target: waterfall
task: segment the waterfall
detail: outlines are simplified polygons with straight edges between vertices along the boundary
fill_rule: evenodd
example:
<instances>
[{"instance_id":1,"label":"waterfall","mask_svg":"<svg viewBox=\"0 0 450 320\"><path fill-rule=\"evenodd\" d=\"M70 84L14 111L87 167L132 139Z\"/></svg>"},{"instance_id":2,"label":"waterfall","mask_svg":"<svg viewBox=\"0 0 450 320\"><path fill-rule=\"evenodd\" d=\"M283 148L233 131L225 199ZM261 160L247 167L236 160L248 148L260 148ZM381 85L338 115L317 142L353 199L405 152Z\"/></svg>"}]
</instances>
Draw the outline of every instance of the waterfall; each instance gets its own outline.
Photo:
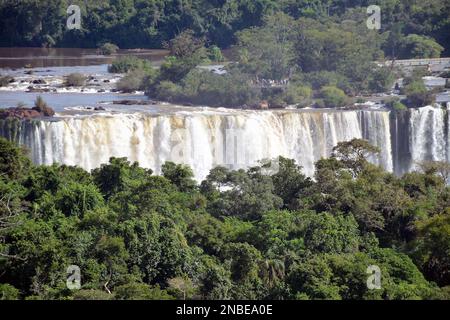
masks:
<instances>
[{"instance_id":1,"label":"waterfall","mask_svg":"<svg viewBox=\"0 0 450 320\"><path fill-rule=\"evenodd\" d=\"M409 170L414 170L418 168L418 164L422 161L450 161L450 151L449 153L450 144L448 130L450 120L448 114L448 110L436 105L437 106L429 106L417 109L410 110L409 131L409 142L411 158L411 162Z\"/></svg>"},{"instance_id":2,"label":"waterfall","mask_svg":"<svg viewBox=\"0 0 450 320\"><path fill-rule=\"evenodd\" d=\"M13 129L7 120L0 122L0 134L27 146L30 150L33 161L38 164L50 164L55 162L70 165L77 165L89 170L108 162L110 157L126 157L131 161L138 161L141 166L153 169L156 173L160 173L162 164L167 160L191 166L198 180L204 179L212 167L219 165L225 165L234 169L258 165L258 160L280 156L294 159L303 167L306 174L312 176L314 172L314 162L321 158L329 156L336 143L362 137L382 150L379 156L370 160L389 171L393 170L389 111L276 111L186 112L154 115L141 113L78 117L74 116L62 116L56 121L16 121ZM415 126L414 144L427 147L427 143L421 141L420 132L431 130L418 116L412 116L411 120ZM436 137L430 148L440 157L445 148L439 145L443 137ZM433 130L443 130L444 126L438 124L444 117L435 114L430 121L434 121ZM423 156L421 151L413 151L419 156Z\"/></svg>"}]
</instances>

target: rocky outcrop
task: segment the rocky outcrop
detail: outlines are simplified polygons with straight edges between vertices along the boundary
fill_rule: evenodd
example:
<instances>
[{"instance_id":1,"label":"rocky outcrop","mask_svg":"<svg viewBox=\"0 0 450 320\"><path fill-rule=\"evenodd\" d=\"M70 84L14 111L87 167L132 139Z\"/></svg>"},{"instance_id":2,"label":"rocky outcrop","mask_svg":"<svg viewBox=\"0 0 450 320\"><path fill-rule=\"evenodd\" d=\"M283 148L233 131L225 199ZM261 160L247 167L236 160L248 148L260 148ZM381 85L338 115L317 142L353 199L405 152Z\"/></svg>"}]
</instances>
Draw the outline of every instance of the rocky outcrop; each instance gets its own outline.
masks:
<instances>
[{"instance_id":1,"label":"rocky outcrop","mask_svg":"<svg viewBox=\"0 0 450 320\"><path fill-rule=\"evenodd\" d=\"M157 104L157 102L152 100L116 100L112 102L115 105L153 105Z\"/></svg>"},{"instance_id":2,"label":"rocky outcrop","mask_svg":"<svg viewBox=\"0 0 450 320\"><path fill-rule=\"evenodd\" d=\"M40 115L47 117L51 117L55 115L55 111L50 107L46 105L42 106L36 106L31 109L38 112L39 112Z\"/></svg>"},{"instance_id":3,"label":"rocky outcrop","mask_svg":"<svg viewBox=\"0 0 450 320\"><path fill-rule=\"evenodd\" d=\"M49 107L40 107L42 108L36 107L31 108L17 107L13 107L15 108L0 109L0 119L4 120L5 119L13 119L26 120L43 117L49 117L54 116L55 113L53 109Z\"/></svg>"},{"instance_id":4,"label":"rocky outcrop","mask_svg":"<svg viewBox=\"0 0 450 320\"><path fill-rule=\"evenodd\" d=\"M56 89L52 88L54 89L46 88L36 88L32 86L30 86L27 88L27 92L34 93L46 93L56 90Z\"/></svg>"},{"instance_id":5,"label":"rocky outcrop","mask_svg":"<svg viewBox=\"0 0 450 320\"><path fill-rule=\"evenodd\" d=\"M35 79L37 80L33 80L32 83L35 84L41 84L43 85L47 84L45 80L41 79Z\"/></svg>"},{"instance_id":6,"label":"rocky outcrop","mask_svg":"<svg viewBox=\"0 0 450 320\"><path fill-rule=\"evenodd\" d=\"M269 105L268 101L264 100L262 101L257 105L257 109L265 110L269 109Z\"/></svg>"}]
</instances>

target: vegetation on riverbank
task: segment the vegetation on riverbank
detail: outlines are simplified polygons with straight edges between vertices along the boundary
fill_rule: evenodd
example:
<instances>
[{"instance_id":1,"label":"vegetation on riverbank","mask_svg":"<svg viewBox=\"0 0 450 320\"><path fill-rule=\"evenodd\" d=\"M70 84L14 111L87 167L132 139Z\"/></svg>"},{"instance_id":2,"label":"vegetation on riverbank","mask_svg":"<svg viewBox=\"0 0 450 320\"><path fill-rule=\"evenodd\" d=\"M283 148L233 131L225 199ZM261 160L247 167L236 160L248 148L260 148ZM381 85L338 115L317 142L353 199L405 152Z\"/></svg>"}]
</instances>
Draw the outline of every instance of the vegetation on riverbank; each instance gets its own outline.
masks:
<instances>
[{"instance_id":1,"label":"vegetation on riverbank","mask_svg":"<svg viewBox=\"0 0 450 320\"><path fill-rule=\"evenodd\" d=\"M158 48L181 32L189 29L194 30L196 36L205 38L209 44L224 48L230 47L237 42L236 33L248 28L261 26L266 15L283 12L295 19L302 18L309 18L324 22L353 21L364 24L369 16L366 12L367 6L375 4L380 6L382 18L381 31L381 46L386 55L399 58L437 57L444 48L446 55L450 54L449 20L450 4L445 0L414 1L392 0L381 0L374 2L360 0L348 2L321 0L238 0L220 1L198 0L181 1L175 0L134 0L112 1L106 0L86 1L74 0L70 4L80 5L82 30L68 30L65 26L68 5L67 1L53 0L42 1L28 0L15 1L7 0L0 3L0 46L32 46L87 47L96 48L106 43L116 44L121 48Z\"/></svg>"},{"instance_id":2,"label":"vegetation on riverbank","mask_svg":"<svg viewBox=\"0 0 450 320\"><path fill-rule=\"evenodd\" d=\"M261 167L232 171L222 167L213 168L208 177L199 185L194 181L190 168L168 162L162 167L162 176L155 176L152 172L122 159L115 159L90 173L74 166L33 166L21 149L0 138L0 297L7 299L172 299L356 299L449 299L450 190L448 164L432 163L423 166L423 172L411 172L399 178L367 162L364 158L378 150L362 140L340 143L331 158L318 161L314 180L307 178L293 160L280 158L279 172L269 175L264 174ZM69 265L78 265L81 271L81 290L69 290L66 286L66 270ZM367 268L371 265L379 266L382 273L380 290L367 289Z\"/></svg>"}]
</instances>

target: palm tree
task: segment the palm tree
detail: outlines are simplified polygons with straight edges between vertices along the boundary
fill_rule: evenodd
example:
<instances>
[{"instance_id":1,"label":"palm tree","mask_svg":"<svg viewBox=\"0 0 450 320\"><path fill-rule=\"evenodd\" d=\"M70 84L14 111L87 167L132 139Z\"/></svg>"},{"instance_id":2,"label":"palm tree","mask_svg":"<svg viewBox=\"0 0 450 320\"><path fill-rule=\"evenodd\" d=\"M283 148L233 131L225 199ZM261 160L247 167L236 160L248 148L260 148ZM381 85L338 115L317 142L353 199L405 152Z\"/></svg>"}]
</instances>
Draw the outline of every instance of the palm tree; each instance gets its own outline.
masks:
<instances>
[{"instance_id":1,"label":"palm tree","mask_svg":"<svg viewBox=\"0 0 450 320\"><path fill-rule=\"evenodd\" d=\"M279 281L284 279L285 275L285 265L283 261L278 259L266 259L262 261L260 269L261 276L264 280L267 286L271 288Z\"/></svg>"}]
</instances>

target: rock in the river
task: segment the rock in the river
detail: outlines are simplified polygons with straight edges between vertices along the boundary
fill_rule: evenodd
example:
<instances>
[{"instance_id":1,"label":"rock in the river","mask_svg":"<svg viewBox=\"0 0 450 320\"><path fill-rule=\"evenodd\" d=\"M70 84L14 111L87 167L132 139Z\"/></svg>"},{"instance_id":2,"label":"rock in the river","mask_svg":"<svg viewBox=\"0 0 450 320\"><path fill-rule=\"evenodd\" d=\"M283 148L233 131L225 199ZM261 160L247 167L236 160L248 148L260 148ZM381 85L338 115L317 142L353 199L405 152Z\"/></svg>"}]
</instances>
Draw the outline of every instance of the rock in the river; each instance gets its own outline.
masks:
<instances>
[{"instance_id":1,"label":"rock in the river","mask_svg":"<svg viewBox=\"0 0 450 320\"><path fill-rule=\"evenodd\" d=\"M115 105L155 105L156 103L155 101L149 100L116 100L112 102Z\"/></svg>"},{"instance_id":2,"label":"rock in the river","mask_svg":"<svg viewBox=\"0 0 450 320\"><path fill-rule=\"evenodd\" d=\"M93 109L96 111L105 111L106 109L104 107L98 106Z\"/></svg>"},{"instance_id":3,"label":"rock in the river","mask_svg":"<svg viewBox=\"0 0 450 320\"><path fill-rule=\"evenodd\" d=\"M50 88L36 88L32 86L30 86L26 89L28 89L28 92L43 93L45 93L50 92Z\"/></svg>"},{"instance_id":4,"label":"rock in the river","mask_svg":"<svg viewBox=\"0 0 450 320\"><path fill-rule=\"evenodd\" d=\"M36 79L35 81L34 79L32 83L35 84L46 84L45 80L41 79Z\"/></svg>"}]
</instances>

